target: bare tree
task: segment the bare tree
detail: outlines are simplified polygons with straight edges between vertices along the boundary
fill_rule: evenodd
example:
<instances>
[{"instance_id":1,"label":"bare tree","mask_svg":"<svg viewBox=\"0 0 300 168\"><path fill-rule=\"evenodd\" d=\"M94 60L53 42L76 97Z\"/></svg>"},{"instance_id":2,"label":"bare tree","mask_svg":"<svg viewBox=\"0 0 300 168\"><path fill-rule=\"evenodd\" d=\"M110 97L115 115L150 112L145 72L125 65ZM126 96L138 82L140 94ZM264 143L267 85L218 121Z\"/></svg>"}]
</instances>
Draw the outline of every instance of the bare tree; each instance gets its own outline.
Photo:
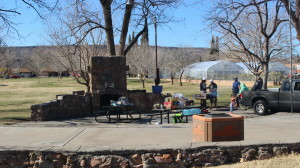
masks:
<instances>
[{"instance_id":1,"label":"bare tree","mask_svg":"<svg viewBox=\"0 0 300 168\"><path fill-rule=\"evenodd\" d=\"M50 66L54 71L58 72L58 80L59 82L62 78L62 76L63 72L68 73L69 73L68 69L69 68L65 66L66 62L65 64L66 60L65 59L57 58L59 54L57 50L56 51L57 47L55 47L54 49L53 47L53 51L52 49L49 55L50 57L50 61L49 59L51 66ZM68 75L67 73L66 75Z\"/></svg>"},{"instance_id":2,"label":"bare tree","mask_svg":"<svg viewBox=\"0 0 300 168\"><path fill-rule=\"evenodd\" d=\"M6 65L6 49L4 41L1 39L0 40L0 64L1 72L1 76L5 76L5 75L8 71L8 69Z\"/></svg>"},{"instance_id":3,"label":"bare tree","mask_svg":"<svg viewBox=\"0 0 300 168\"><path fill-rule=\"evenodd\" d=\"M262 69L265 73L264 80L264 89L267 89L268 73L269 73L268 68L271 57L281 52L285 51L286 44L284 40L286 36L284 26L286 19L282 9L282 3L279 1L253 0L240 1L236 0L214 0L214 6L211 12L212 16L209 18L212 22L211 26L218 28L216 30L223 34L224 45L228 50L233 52L237 58L253 71L256 75L260 74ZM259 67L252 67L251 62L257 61L253 64Z\"/></svg>"},{"instance_id":4,"label":"bare tree","mask_svg":"<svg viewBox=\"0 0 300 168\"><path fill-rule=\"evenodd\" d=\"M46 67L45 66L49 61L49 54L50 52L42 46L36 48L31 52L27 55L25 56L27 68L31 70L31 72L34 72L38 78L38 82L40 82L40 73L42 72L42 68Z\"/></svg>"},{"instance_id":5,"label":"bare tree","mask_svg":"<svg viewBox=\"0 0 300 168\"><path fill-rule=\"evenodd\" d=\"M177 67L176 66L176 60L175 55L176 57L175 51L178 49L174 48L170 48L170 47L168 48L162 48L158 51L159 59L160 68L161 72L170 77L172 85L173 83L174 85L174 79L175 81L176 74L178 71Z\"/></svg>"},{"instance_id":6,"label":"bare tree","mask_svg":"<svg viewBox=\"0 0 300 168\"><path fill-rule=\"evenodd\" d=\"M176 77L176 75L178 71L176 64L176 62L170 61L168 65L167 66L167 71L169 74L171 81L172 86L174 83L174 81Z\"/></svg>"},{"instance_id":7,"label":"bare tree","mask_svg":"<svg viewBox=\"0 0 300 168\"><path fill-rule=\"evenodd\" d=\"M172 51L174 52L174 55L170 58L172 58L170 61L170 65L168 65L172 68L179 70L179 76L180 86L183 86L182 79L184 72L186 67L194 62L197 58L193 58L191 55L190 48L186 46L182 45L184 46L182 46L176 50Z\"/></svg>"},{"instance_id":8,"label":"bare tree","mask_svg":"<svg viewBox=\"0 0 300 168\"><path fill-rule=\"evenodd\" d=\"M297 38L300 42L300 1L298 0L278 0L281 1L283 3L287 13L291 18L291 20L295 29L297 33L296 39Z\"/></svg>"},{"instance_id":9,"label":"bare tree","mask_svg":"<svg viewBox=\"0 0 300 168\"><path fill-rule=\"evenodd\" d=\"M52 59L55 59L56 66L62 68L67 69L76 80L79 84L85 85L87 89L87 91L90 91L91 87L90 88L91 72L89 67L90 63L90 58L93 56L97 56L102 54L103 50L103 46L92 45L82 44L81 42L81 45L74 46L68 45L57 44L56 50L52 51L52 55L53 55Z\"/></svg>"},{"instance_id":10,"label":"bare tree","mask_svg":"<svg viewBox=\"0 0 300 168\"><path fill-rule=\"evenodd\" d=\"M92 31L101 29L105 31L106 37L106 42L109 54L113 56L116 55L115 37L119 34L119 48L118 55L126 55L132 46L136 43L138 39L143 33L146 29L147 24L153 24L153 18L156 17L158 23L166 23L173 20L169 12L180 0L131 0L132 3L128 3L124 0L120 1L106 0L99 0L100 4L102 8L102 17L99 18L104 18L104 22L98 19L99 17L100 11L92 11L92 8L86 9L81 7L87 5L88 1L74 0L73 1L76 6L80 16L85 19L84 21L80 20L73 25L73 32L78 32L84 30L85 34L81 38L82 40ZM126 46L126 40L128 32L130 27L135 28L136 32L138 32L136 36L131 38L133 39L130 44ZM117 19L113 20L115 15L120 15L120 13L123 13L123 19ZM88 24L89 28L85 29ZM117 23L123 23L120 25Z\"/></svg>"},{"instance_id":11,"label":"bare tree","mask_svg":"<svg viewBox=\"0 0 300 168\"><path fill-rule=\"evenodd\" d=\"M17 23L13 20L16 15L20 15L22 14L19 9L19 3L22 3L29 8L33 9L38 15L39 17L43 19L45 11L52 11L56 6L59 0L53 1L55 3L50 3L43 0L22 0L18 1L11 1L8 6L4 3L0 3L0 29L1 31L0 36L1 49L0 50L3 50L2 46L3 38L11 36L12 33L16 33L20 36ZM4 66L6 70L3 74L8 76L11 69L15 61L15 55L10 54L6 51L2 53L0 57L2 66Z\"/></svg>"},{"instance_id":12,"label":"bare tree","mask_svg":"<svg viewBox=\"0 0 300 168\"><path fill-rule=\"evenodd\" d=\"M8 78L9 78L9 76L12 71L13 65L14 65L16 61L16 57L15 53L13 53L11 52L3 41L4 40L0 39L0 46L1 44L0 51L0 67L2 67L3 75L4 76Z\"/></svg>"},{"instance_id":13,"label":"bare tree","mask_svg":"<svg viewBox=\"0 0 300 168\"><path fill-rule=\"evenodd\" d=\"M13 19L16 15L20 15L22 14L19 9L19 3L22 3L29 8L33 9L38 15L39 17L43 19L46 11L52 11L56 6L59 0L52 1L52 3L48 2L44 0L21 0L19 1L11 1L9 5L3 5L6 3L2 3L0 6L0 21L1 29L2 33L6 33L6 35L9 35L11 31L12 30L18 34L19 34L18 31L17 24Z\"/></svg>"},{"instance_id":14,"label":"bare tree","mask_svg":"<svg viewBox=\"0 0 300 168\"><path fill-rule=\"evenodd\" d=\"M78 31L73 29L73 26L78 22L83 21L87 18L83 18L78 10L79 6L77 6L64 11L65 12L62 18L58 27L54 27L49 24L49 39L52 45L56 46L55 50L52 52L53 58L58 65L56 66L62 66L69 71L75 78L78 84L86 85L87 91L90 91L90 82L91 72L89 67L91 57L104 55L106 51L105 47L104 49L103 34L102 30L100 31L91 31L87 34L85 30L90 29L91 25L87 24ZM80 8L85 9L86 6L80 6ZM82 5L81 3L77 5ZM77 45L72 45L75 43Z\"/></svg>"},{"instance_id":15,"label":"bare tree","mask_svg":"<svg viewBox=\"0 0 300 168\"><path fill-rule=\"evenodd\" d=\"M153 73L155 68L154 65L154 60L150 58L154 58L153 53L150 48L151 47L146 44L145 44L138 46L139 45L135 45L132 50L128 53L127 57L128 57L127 61L130 68L131 73L133 73L137 75L142 83L142 87L145 88L145 80L149 75L152 71Z\"/></svg>"}]
</instances>

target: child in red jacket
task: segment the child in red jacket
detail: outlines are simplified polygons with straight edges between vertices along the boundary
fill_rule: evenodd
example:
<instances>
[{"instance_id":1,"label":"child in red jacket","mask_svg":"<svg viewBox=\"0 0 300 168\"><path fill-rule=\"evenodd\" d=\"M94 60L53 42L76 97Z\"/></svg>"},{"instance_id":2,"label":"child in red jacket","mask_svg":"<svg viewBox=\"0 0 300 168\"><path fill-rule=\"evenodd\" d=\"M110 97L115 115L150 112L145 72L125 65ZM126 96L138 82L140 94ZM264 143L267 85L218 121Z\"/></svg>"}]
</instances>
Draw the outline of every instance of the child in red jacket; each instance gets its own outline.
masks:
<instances>
[{"instance_id":1,"label":"child in red jacket","mask_svg":"<svg viewBox=\"0 0 300 168\"><path fill-rule=\"evenodd\" d=\"M234 108L236 104L235 96L233 94L230 100L230 112L228 113L233 113Z\"/></svg>"}]
</instances>

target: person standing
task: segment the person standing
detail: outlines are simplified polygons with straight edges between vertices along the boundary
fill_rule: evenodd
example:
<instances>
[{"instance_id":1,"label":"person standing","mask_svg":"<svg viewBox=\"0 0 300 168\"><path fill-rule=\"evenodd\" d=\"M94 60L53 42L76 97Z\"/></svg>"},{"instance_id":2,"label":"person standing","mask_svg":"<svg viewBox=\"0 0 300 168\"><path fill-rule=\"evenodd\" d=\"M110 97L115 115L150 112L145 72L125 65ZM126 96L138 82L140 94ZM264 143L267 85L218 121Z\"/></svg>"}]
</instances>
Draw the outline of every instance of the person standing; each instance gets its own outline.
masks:
<instances>
[{"instance_id":1,"label":"person standing","mask_svg":"<svg viewBox=\"0 0 300 168\"><path fill-rule=\"evenodd\" d=\"M236 77L232 79L234 79L234 81L232 87L232 95L235 97L237 97L238 92L239 94L240 86L240 82L239 82L237 77ZM239 103L238 98L235 99L236 105L236 107L239 107Z\"/></svg>"},{"instance_id":2,"label":"person standing","mask_svg":"<svg viewBox=\"0 0 300 168\"><path fill-rule=\"evenodd\" d=\"M263 82L262 78L260 77L258 77L257 76L256 81L254 85L251 90L253 91L257 91L262 90Z\"/></svg>"},{"instance_id":3,"label":"person standing","mask_svg":"<svg viewBox=\"0 0 300 168\"><path fill-rule=\"evenodd\" d=\"M245 83L241 83L239 93L237 95L238 98L242 93L242 92L246 91L250 91L249 90Z\"/></svg>"},{"instance_id":4,"label":"person standing","mask_svg":"<svg viewBox=\"0 0 300 168\"><path fill-rule=\"evenodd\" d=\"M207 88L206 85L206 78L203 78L201 82L200 83L200 93L203 93L201 94L206 93ZM205 110L206 108L206 99L201 99L200 101L201 105Z\"/></svg>"},{"instance_id":5,"label":"person standing","mask_svg":"<svg viewBox=\"0 0 300 168\"><path fill-rule=\"evenodd\" d=\"M211 103L210 108L211 109L213 104L214 104L214 108L216 108L217 102L217 85L213 80L212 78L210 81L210 85L208 87L210 95L210 105Z\"/></svg>"},{"instance_id":6,"label":"person standing","mask_svg":"<svg viewBox=\"0 0 300 168\"><path fill-rule=\"evenodd\" d=\"M236 104L236 97L233 95L232 94L230 101L230 112L228 113L232 114L235 106Z\"/></svg>"},{"instance_id":7,"label":"person standing","mask_svg":"<svg viewBox=\"0 0 300 168\"><path fill-rule=\"evenodd\" d=\"M240 89L239 92L235 98L235 99L241 99L241 96L244 91L249 91L249 90L245 83L241 83L240 85ZM236 100L238 101L240 100Z\"/></svg>"}]
</instances>

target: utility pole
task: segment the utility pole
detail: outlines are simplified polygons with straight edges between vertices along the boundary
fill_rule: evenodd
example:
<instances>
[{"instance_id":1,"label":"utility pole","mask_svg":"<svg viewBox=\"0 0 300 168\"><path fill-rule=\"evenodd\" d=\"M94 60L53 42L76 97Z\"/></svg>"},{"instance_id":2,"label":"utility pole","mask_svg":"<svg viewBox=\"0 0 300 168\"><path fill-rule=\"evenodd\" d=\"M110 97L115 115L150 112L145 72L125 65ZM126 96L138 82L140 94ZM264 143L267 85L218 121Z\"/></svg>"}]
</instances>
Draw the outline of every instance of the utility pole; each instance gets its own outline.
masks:
<instances>
[{"instance_id":1,"label":"utility pole","mask_svg":"<svg viewBox=\"0 0 300 168\"><path fill-rule=\"evenodd\" d=\"M157 54L157 24L156 17L154 17L154 21L155 35L155 60L156 74L155 84L157 87L160 83L159 71L158 64L157 59L158 61Z\"/></svg>"}]
</instances>

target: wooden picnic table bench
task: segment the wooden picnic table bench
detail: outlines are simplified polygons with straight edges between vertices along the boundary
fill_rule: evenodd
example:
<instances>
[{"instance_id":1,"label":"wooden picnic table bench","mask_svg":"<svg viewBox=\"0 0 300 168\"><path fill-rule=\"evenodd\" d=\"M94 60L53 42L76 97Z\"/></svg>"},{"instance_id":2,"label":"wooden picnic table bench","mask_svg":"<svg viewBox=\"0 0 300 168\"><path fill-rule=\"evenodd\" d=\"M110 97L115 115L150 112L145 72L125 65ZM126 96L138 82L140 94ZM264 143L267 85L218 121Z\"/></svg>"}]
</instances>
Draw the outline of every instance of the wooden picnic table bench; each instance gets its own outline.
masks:
<instances>
[{"instance_id":1,"label":"wooden picnic table bench","mask_svg":"<svg viewBox=\"0 0 300 168\"><path fill-rule=\"evenodd\" d=\"M137 110L133 110L129 109L129 107L133 107L133 105L118 105L114 106L103 106L101 111L96 112L95 116L95 120L98 122L106 122L104 118L108 119L108 123L111 123L113 119L116 122L121 122L123 121L128 122L132 122L132 120L136 120L141 118L141 115L139 111ZM134 118L131 116L135 114L139 115L138 116L137 118ZM126 115L125 119L121 117L121 115ZM115 118L111 116L116 116Z\"/></svg>"},{"instance_id":2,"label":"wooden picnic table bench","mask_svg":"<svg viewBox=\"0 0 300 168\"><path fill-rule=\"evenodd\" d=\"M150 117L148 122L149 122L150 125L151 123L152 118L153 120L153 116L160 115L160 122L162 125L163 121L163 115L166 115L165 119L166 118L168 122L169 125L170 121L170 114L174 114L183 113L181 112L185 109L197 108L201 108L201 106L186 106L182 107L178 107L174 109L152 109L152 112L154 113L148 113L143 115L146 116ZM188 115L190 116L186 116L186 120L188 120L188 117L193 115Z\"/></svg>"},{"instance_id":3,"label":"wooden picnic table bench","mask_svg":"<svg viewBox=\"0 0 300 168\"><path fill-rule=\"evenodd\" d=\"M152 112L154 113L148 113L143 115L148 116L150 117L148 122L149 122L150 125L151 123L151 119L152 121L153 116L160 115L160 123L164 122L163 121L163 114L167 114L168 115L171 109L152 109Z\"/></svg>"}]
</instances>

